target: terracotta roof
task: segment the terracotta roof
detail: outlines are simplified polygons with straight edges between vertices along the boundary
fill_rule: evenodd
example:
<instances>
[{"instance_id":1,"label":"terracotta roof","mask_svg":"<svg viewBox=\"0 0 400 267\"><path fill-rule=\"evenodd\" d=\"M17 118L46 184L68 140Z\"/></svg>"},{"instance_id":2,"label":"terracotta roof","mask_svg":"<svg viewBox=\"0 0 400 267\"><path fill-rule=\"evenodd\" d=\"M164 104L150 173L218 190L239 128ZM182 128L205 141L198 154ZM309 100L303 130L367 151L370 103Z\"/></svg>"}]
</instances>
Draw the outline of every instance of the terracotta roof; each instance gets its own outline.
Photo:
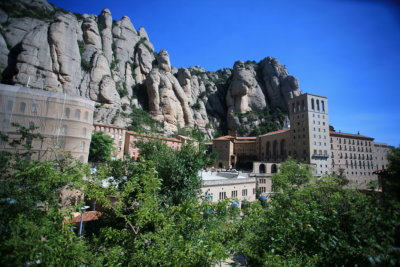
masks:
<instances>
[{"instance_id":1,"label":"terracotta roof","mask_svg":"<svg viewBox=\"0 0 400 267\"><path fill-rule=\"evenodd\" d=\"M267 134L261 135L259 136L267 136L277 134L283 133L288 131L291 129L284 129L276 131L265 133Z\"/></svg>"},{"instance_id":2,"label":"terracotta roof","mask_svg":"<svg viewBox=\"0 0 400 267\"><path fill-rule=\"evenodd\" d=\"M98 123L93 123L94 126L98 126L112 128L120 129L125 130L125 128L114 125L110 125Z\"/></svg>"},{"instance_id":3,"label":"terracotta roof","mask_svg":"<svg viewBox=\"0 0 400 267\"><path fill-rule=\"evenodd\" d=\"M232 136L226 135L228 136L222 136L214 139L212 139L217 141L220 140L231 140L235 138L236 137Z\"/></svg>"},{"instance_id":4,"label":"terracotta roof","mask_svg":"<svg viewBox=\"0 0 400 267\"><path fill-rule=\"evenodd\" d=\"M167 137L155 135L148 134L135 132L133 131L127 131L126 133L129 135L134 135L136 136L150 138L155 139L166 140L176 142L182 143L182 141L176 138L171 137Z\"/></svg>"},{"instance_id":5,"label":"terracotta roof","mask_svg":"<svg viewBox=\"0 0 400 267\"><path fill-rule=\"evenodd\" d=\"M98 220L101 215L102 217L102 212L98 211L87 211L82 214L83 216L82 221L85 222L96 220ZM68 223L79 223L81 220L81 214L79 213L75 213L73 219L68 221Z\"/></svg>"},{"instance_id":6,"label":"terracotta roof","mask_svg":"<svg viewBox=\"0 0 400 267\"><path fill-rule=\"evenodd\" d=\"M256 140L258 138L256 136L252 137L254 136L251 136L247 137L236 137L237 140L241 140L248 139L246 140L252 139Z\"/></svg>"},{"instance_id":7,"label":"terracotta roof","mask_svg":"<svg viewBox=\"0 0 400 267\"><path fill-rule=\"evenodd\" d=\"M352 138L363 139L374 140L374 138L370 137L357 134L344 133L332 131L330 131L330 135L333 136L338 136Z\"/></svg>"}]
</instances>

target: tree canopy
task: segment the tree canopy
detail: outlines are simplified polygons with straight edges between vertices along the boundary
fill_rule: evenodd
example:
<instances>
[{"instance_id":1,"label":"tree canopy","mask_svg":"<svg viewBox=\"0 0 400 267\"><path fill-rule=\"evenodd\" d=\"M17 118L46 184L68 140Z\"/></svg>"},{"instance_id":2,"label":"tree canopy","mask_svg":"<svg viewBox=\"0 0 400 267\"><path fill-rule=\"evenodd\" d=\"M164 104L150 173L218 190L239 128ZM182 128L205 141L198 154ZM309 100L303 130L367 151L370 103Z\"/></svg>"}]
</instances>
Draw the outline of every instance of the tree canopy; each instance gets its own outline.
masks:
<instances>
[{"instance_id":1,"label":"tree canopy","mask_svg":"<svg viewBox=\"0 0 400 267\"><path fill-rule=\"evenodd\" d=\"M113 139L108 135L102 132L93 131L92 136L89 152L89 161L92 162L103 162L111 159L111 154L114 148L113 145Z\"/></svg>"}]
</instances>

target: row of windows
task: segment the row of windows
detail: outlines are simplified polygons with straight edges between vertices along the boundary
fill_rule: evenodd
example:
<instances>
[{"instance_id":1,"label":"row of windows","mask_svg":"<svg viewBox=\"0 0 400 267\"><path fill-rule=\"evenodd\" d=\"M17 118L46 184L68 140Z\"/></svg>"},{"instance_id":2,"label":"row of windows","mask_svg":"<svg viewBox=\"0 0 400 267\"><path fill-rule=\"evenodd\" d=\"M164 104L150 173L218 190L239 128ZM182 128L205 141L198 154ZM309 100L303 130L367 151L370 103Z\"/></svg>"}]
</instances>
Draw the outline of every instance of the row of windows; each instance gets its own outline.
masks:
<instances>
[{"instance_id":1,"label":"row of windows","mask_svg":"<svg viewBox=\"0 0 400 267\"><path fill-rule=\"evenodd\" d=\"M325 104L324 100L321 100L321 101L318 99L315 101L313 97L311 100L311 109L313 110L325 112ZM292 109L291 109L293 113L302 111L306 110L306 104L304 99L300 101L295 102L297 103L292 103Z\"/></svg>"},{"instance_id":2,"label":"row of windows","mask_svg":"<svg viewBox=\"0 0 400 267\"><path fill-rule=\"evenodd\" d=\"M64 109L64 117L66 118L70 118L70 111L71 113L70 107L69 109L68 107ZM74 117L77 119L80 119L81 115L81 110L79 109L75 109ZM89 118L89 112L87 111L85 111L84 116L84 120L88 120Z\"/></svg>"},{"instance_id":3,"label":"row of windows","mask_svg":"<svg viewBox=\"0 0 400 267\"><path fill-rule=\"evenodd\" d=\"M313 127L313 131L316 132L316 131L321 132L321 128L316 127L318 128L314 127ZM325 127L324 129L323 127L322 132L324 132L325 134L326 130Z\"/></svg>"},{"instance_id":4,"label":"row of windows","mask_svg":"<svg viewBox=\"0 0 400 267\"><path fill-rule=\"evenodd\" d=\"M341 148L344 148L344 150L355 151L356 151L355 145L354 147L350 146L344 145L344 147L341 146L343 145L337 145L338 149L341 150L343 149ZM364 152L364 147L357 147L357 152ZM369 152L372 153L372 148L370 147L366 147L365 150L365 152ZM331 149L334 149L333 144L331 144Z\"/></svg>"},{"instance_id":5,"label":"row of windows","mask_svg":"<svg viewBox=\"0 0 400 267\"><path fill-rule=\"evenodd\" d=\"M31 109L31 113L36 115L39 109L39 104L33 103L32 102ZM18 111L21 113L25 113L26 109L26 105L27 106L25 102L20 102ZM8 100L10 101L7 101L7 111L13 111L14 102L12 100ZM80 119L81 115L81 110L79 109L75 109L74 117L77 119ZM64 117L69 118L70 116L70 112L71 112L70 108L65 108L64 111ZM85 111L84 115L84 119L87 120L89 119L89 112L87 111Z\"/></svg>"},{"instance_id":6,"label":"row of windows","mask_svg":"<svg viewBox=\"0 0 400 267\"><path fill-rule=\"evenodd\" d=\"M314 155L328 155L327 150L318 150L314 149Z\"/></svg>"},{"instance_id":7,"label":"row of windows","mask_svg":"<svg viewBox=\"0 0 400 267\"><path fill-rule=\"evenodd\" d=\"M354 153L349 153L349 157L347 153L346 152L343 157L343 154L344 153L339 153L338 155L341 160L344 157L344 159L350 158L348 159L357 159L357 155ZM372 155L366 154L358 154L358 159L360 160L364 160L364 159L368 160L372 160ZM334 158L334 154L332 151L332 158Z\"/></svg>"},{"instance_id":8,"label":"row of windows","mask_svg":"<svg viewBox=\"0 0 400 267\"><path fill-rule=\"evenodd\" d=\"M321 118L320 114L316 114L314 112L312 117L314 118L317 117L317 118ZM322 115L322 119L325 119L325 115Z\"/></svg>"},{"instance_id":9,"label":"row of windows","mask_svg":"<svg viewBox=\"0 0 400 267\"><path fill-rule=\"evenodd\" d=\"M346 142L349 144L353 145L357 144L356 145L364 146L363 145L367 146L371 146L371 142L369 141L365 141L359 140L355 141L354 139L338 138L336 138L339 142L340 145L342 143L342 139L343 139L343 144L346 144ZM331 142L333 141L331 137Z\"/></svg>"},{"instance_id":10,"label":"row of windows","mask_svg":"<svg viewBox=\"0 0 400 267\"><path fill-rule=\"evenodd\" d=\"M373 163L369 161L364 161L350 160L350 164L348 160L347 159L345 163L347 169L348 167L357 169L357 167L361 169L362 168L366 169L364 168L372 169L373 167ZM335 162L336 161L332 160L332 166L335 166ZM339 163L340 165L340 160Z\"/></svg>"},{"instance_id":11,"label":"row of windows","mask_svg":"<svg viewBox=\"0 0 400 267\"><path fill-rule=\"evenodd\" d=\"M123 133L123 129L119 129L111 127L97 126L95 126L95 130L98 131L104 132L115 133L121 134Z\"/></svg>"},{"instance_id":12,"label":"row of windows","mask_svg":"<svg viewBox=\"0 0 400 267\"><path fill-rule=\"evenodd\" d=\"M326 142L320 142L314 141L314 145L317 146L327 146Z\"/></svg>"},{"instance_id":13,"label":"row of windows","mask_svg":"<svg viewBox=\"0 0 400 267\"><path fill-rule=\"evenodd\" d=\"M317 121L313 120L313 124L316 125L321 125L321 121ZM325 126L325 122L323 120L322 125Z\"/></svg>"}]
</instances>

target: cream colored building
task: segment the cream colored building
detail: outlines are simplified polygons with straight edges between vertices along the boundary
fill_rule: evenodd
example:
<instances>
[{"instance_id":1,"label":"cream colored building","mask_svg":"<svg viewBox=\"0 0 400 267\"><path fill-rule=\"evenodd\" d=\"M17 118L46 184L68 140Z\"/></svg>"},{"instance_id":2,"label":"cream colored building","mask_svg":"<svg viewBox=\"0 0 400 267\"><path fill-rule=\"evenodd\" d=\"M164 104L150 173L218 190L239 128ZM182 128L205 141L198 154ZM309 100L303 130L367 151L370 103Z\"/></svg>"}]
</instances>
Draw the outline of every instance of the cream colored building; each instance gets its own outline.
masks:
<instances>
[{"instance_id":1,"label":"cream colored building","mask_svg":"<svg viewBox=\"0 0 400 267\"><path fill-rule=\"evenodd\" d=\"M201 176L202 178L202 182L201 195L205 200L213 202L217 202L224 199L231 198L240 202L244 200L251 201L256 200L256 179L252 177L241 176L239 173L219 172L202 172Z\"/></svg>"},{"instance_id":2,"label":"cream colored building","mask_svg":"<svg viewBox=\"0 0 400 267\"><path fill-rule=\"evenodd\" d=\"M361 188L365 188L371 180L377 180L377 176L373 174L374 170L386 168L388 163L386 157L390 150L389 146L383 143L373 143L374 138L353 134L340 133L329 130L328 102L326 97L310 94L303 94L288 101L290 124L289 128L267 133L256 137L246 137L247 142L240 143L236 140L244 140L244 137L224 136L213 140L212 151L219 153L218 167L226 168L230 166L236 167L240 161L246 158L255 162L260 161L271 163L283 162L290 157L300 162L312 165L315 176L334 173L343 173L350 181L352 185ZM266 165L256 163L253 167L253 173L259 173L267 169ZM242 158L238 157L239 151L248 151ZM257 151L256 157L250 152Z\"/></svg>"},{"instance_id":3,"label":"cream colored building","mask_svg":"<svg viewBox=\"0 0 400 267\"><path fill-rule=\"evenodd\" d=\"M126 130L124 128L113 125L108 125L96 123L94 123L94 130L100 132L102 132L110 136L113 140L114 149L112 152L112 159L122 159L124 158L124 154Z\"/></svg>"},{"instance_id":4,"label":"cream colored building","mask_svg":"<svg viewBox=\"0 0 400 267\"><path fill-rule=\"evenodd\" d=\"M374 166L374 170L383 170L388 168L388 165L389 163L387 159L387 156L390 152L392 147L387 145L388 144L375 142L373 144L373 154Z\"/></svg>"},{"instance_id":5,"label":"cream colored building","mask_svg":"<svg viewBox=\"0 0 400 267\"><path fill-rule=\"evenodd\" d=\"M0 131L7 134L12 138L17 138L16 128L11 123L17 123L25 127L33 126L38 127L34 132L42 135L45 139L28 141L32 143L33 152L32 159L39 160L48 160L63 156L67 153L71 153L73 157L83 162L87 162L92 131L93 129L93 120L94 102L88 99L79 96L33 89L20 86L15 86L0 84ZM12 151L14 150L4 143L0 145L0 150Z\"/></svg>"},{"instance_id":6,"label":"cream colored building","mask_svg":"<svg viewBox=\"0 0 400 267\"><path fill-rule=\"evenodd\" d=\"M373 150L374 146L373 138L357 134L353 134L330 131L330 140L332 164L332 172L338 174L344 174L350 182L350 186L362 187L366 187L370 181L377 180L377 176L373 174L374 168Z\"/></svg>"}]
</instances>

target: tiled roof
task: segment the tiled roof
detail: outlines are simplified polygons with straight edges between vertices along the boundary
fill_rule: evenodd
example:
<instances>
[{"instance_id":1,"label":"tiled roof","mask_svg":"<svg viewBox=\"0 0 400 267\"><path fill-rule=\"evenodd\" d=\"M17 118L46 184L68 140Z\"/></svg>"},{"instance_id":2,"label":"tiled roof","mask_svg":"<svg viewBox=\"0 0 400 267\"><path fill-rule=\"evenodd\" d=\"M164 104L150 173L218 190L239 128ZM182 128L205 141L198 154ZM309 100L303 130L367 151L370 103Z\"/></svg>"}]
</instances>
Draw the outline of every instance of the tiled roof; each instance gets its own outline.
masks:
<instances>
[{"instance_id":1,"label":"tiled roof","mask_svg":"<svg viewBox=\"0 0 400 267\"><path fill-rule=\"evenodd\" d=\"M357 134L343 133L340 132L330 131L330 135L332 136L336 136L352 138L363 139L374 140L374 138L370 137Z\"/></svg>"},{"instance_id":2,"label":"tiled roof","mask_svg":"<svg viewBox=\"0 0 400 267\"><path fill-rule=\"evenodd\" d=\"M283 129L281 130L275 131L267 133L263 135L259 135L262 136L267 136L277 134L283 133L288 131L291 129Z\"/></svg>"},{"instance_id":3,"label":"tiled roof","mask_svg":"<svg viewBox=\"0 0 400 267\"><path fill-rule=\"evenodd\" d=\"M226 135L228 136L222 136L214 139L212 139L217 141L222 140L231 140L235 138L236 137L232 136Z\"/></svg>"},{"instance_id":4,"label":"tiled roof","mask_svg":"<svg viewBox=\"0 0 400 267\"><path fill-rule=\"evenodd\" d=\"M101 215L102 217L102 212L98 211L87 211L82 214L83 216L82 221L85 222L96 220L98 220ZM80 213L76 213L73 219L68 221L68 223L79 223L81 220L81 215Z\"/></svg>"}]
</instances>

